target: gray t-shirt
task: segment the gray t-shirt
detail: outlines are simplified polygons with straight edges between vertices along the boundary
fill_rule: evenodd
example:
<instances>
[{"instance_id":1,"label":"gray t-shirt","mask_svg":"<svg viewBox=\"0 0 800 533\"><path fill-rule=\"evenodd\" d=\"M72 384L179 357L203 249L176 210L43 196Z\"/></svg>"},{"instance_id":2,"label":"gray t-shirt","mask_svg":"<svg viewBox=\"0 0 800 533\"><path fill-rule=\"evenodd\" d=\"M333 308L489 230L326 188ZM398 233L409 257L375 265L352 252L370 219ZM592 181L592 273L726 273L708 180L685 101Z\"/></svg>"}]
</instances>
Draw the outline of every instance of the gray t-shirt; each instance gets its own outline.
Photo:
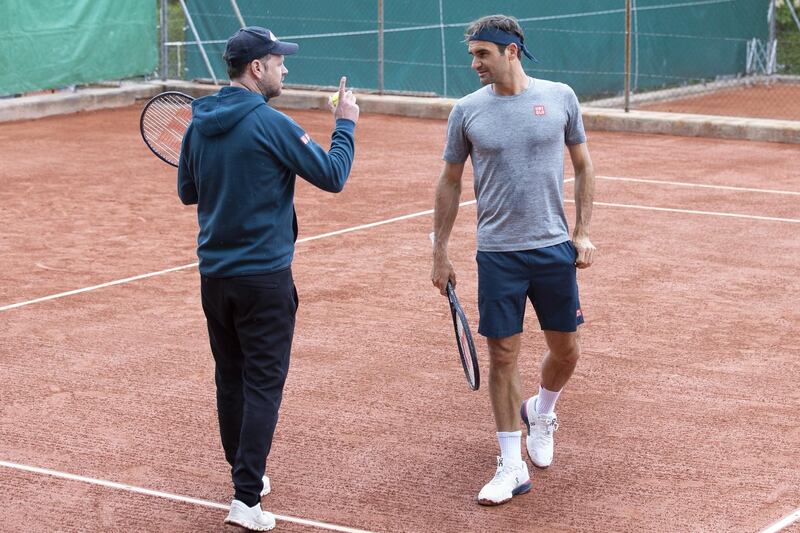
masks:
<instances>
[{"instance_id":1,"label":"gray t-shirt","mask_svg":"<svg viewBox=\"0 0 800 533\"><path fill-rule=\"evenodd\" d=\"M577 98L570 86L545 80L529 78L529 87L521 93L511 96L497 96L490 84L458 100L449 115L447 141L443 157L446 162L463 163L470 155L474 171L474 190L477 201L477 249L487 252L529 250L558 244L569 239L568 228L563 202L564 146L584 143L586 138Z\"/></svg>"}]
</instances>

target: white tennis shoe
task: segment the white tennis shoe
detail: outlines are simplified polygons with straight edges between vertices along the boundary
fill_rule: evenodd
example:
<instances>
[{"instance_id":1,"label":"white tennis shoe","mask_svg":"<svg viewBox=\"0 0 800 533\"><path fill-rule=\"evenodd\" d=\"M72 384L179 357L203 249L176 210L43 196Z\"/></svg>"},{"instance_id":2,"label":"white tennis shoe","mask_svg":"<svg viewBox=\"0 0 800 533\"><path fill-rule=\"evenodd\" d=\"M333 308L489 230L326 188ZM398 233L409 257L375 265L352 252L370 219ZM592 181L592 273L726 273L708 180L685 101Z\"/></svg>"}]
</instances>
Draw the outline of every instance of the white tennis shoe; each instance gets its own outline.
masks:
<instances>
[{"instance_id":1,"label":"white tennis shoe","mask_svg":"<svg viewBox=\"0 0 800 533\"><path fill-rule=\"evenodd\" d=\"M261 497L268 495L271 491L271 485L269 477L265 474L262 479L262 483L263 485L260 494Z\"/></svg>"},{"instance_id":2,"label":"white tennis shoe","mask_svg":"<svg viewBox=\"0 0 800 533\"><path fill-rule=\"evenodd\" d=\"M276 526L276 521L273 514L262 510L260 503L250 508L244 503L238 500L233 500L228 514L223 523L228 524L236 525L252 531L267 531L272 529Z\"/></svg>"},{"instance_id":3,"label":"white tennis shoe","mask_svg":"<svg viewBox=\"0 0 800 533\"><path fill-rule=\"evenodd\" d=\"M526 493L530 491L532 485L527 467L524 461L519 460L518 464L504 464L503 458L498 456L496 473L493 479L480 490L478 497L478 503L482 505L486 505L490 506L503 504L511 500L513 496Z\"/></svg>"},{"instance_id":4,"label":"white tennis shoe","mask_svg":"<svg viewBox=\"0 0 800 533\"><path fill-rule=\"evenodd\" d=\"M555 414L538 414L536 410L538 395L530 398L522 404L520 412L521 417L527 428L526 447L529 456L534 465L540 468L546 468L552 463L554 450L554 439L553 434L558 428L557 418Z\"/></svg>"}]
</instances>

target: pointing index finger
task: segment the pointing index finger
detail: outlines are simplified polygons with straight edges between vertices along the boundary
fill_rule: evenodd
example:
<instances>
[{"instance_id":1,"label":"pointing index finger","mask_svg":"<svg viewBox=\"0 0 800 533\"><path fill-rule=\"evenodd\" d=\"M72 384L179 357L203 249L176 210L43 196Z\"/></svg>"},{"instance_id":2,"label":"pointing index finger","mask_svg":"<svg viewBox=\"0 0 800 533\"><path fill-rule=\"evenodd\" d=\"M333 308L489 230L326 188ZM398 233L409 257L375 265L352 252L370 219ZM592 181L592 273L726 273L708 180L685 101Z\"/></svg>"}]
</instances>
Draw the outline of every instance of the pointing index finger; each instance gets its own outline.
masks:
<instances>
[{"instance_id":1,"label":"pointing index finger","mask_svg":"<svg viewBox=\"0 0 800 533\"><path fill-rule=\"evenodd\" d=\"M339 99L342 100L345 92L346 80L347 80L346 76L342 76L340 80L339 89L338 91L339 95Z\"/></svg>"}]
</instances>

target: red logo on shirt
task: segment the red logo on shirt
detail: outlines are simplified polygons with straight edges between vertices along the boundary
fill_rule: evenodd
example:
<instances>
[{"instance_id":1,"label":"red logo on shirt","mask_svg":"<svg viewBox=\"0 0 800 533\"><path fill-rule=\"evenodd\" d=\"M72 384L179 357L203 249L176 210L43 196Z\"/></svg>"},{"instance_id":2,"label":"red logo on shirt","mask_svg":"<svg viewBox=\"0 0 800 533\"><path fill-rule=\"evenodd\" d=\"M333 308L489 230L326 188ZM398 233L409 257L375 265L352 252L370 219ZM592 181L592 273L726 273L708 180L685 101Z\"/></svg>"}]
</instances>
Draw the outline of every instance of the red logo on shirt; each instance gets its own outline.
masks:
<instances>
[{"instance_id":1,"label":"red logo on shirt","mask_svg":"<svg viewBox=\"0 0 800 533\"><path fill-rule=\"evenodd\" d=\"M301 142L303 142L303 144L308 144L310 141L310 136L309 138L308 134L304 133L300 138Z\"/></svg>"},{"instance_id":2,"label":"red logo on shirt","mask_svg":"<svg viewBox=\"0 0 800 533\"><path fill-rule=\"evenodd\" d=\"M540 116L545 115L545 107L542 105L536 105L535 107L534 105L534 110L535 114Z\"/></svg>"}]
</instances>

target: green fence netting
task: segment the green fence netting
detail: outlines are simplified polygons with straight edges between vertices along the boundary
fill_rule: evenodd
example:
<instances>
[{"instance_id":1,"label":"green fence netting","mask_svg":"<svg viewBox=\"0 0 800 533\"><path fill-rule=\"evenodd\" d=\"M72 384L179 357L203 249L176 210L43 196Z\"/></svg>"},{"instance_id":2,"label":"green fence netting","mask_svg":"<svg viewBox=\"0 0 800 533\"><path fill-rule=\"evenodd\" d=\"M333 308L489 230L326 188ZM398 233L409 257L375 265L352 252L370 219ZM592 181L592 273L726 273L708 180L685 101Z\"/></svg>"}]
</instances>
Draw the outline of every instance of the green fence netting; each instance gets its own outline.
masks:
<instances>
[{"instance_id":1,"label":"green fence netting","mask_svg":"<svg viewBox=\"0 0 800 533\"><path fill-rule=\"evenodd\" d=\"M470 69L462 32L470 21L487 14L500 12L518 17L526 34L526 44L541 61L536 65L525 61L526 70L533 75L570 84L584 98L620 94L624 86L625 0L540 0L511 0L488 3L474 0L383 0L383 90L419 92L458 97L478 88L478 79ZM637 91L669 87L746 74L747 41L768 39L767 0L632 0L631 86ZM301 45L300 53L287 60L289 84L335 86L340 76L347 73L352 86L367 89L379 88L378 0L285 0L279 1L237 0L245 24L267 26L281 38L296 41ZM230 0L193 0L187 4L217 78L226 79L222 55L225 40L240 26ZM197 46L188 44L185 51L185 78L211 78ZM193 35L187 30L186 41L193 41Z\"/></svg>"},{"instance_id":2,"label":"green fence netting","mask_svg":"<svg viewBox=\"0 0 800 533\"><path fill-rule=\"evenodd\" d=\"M153 73L158 61L156 3L152 1L86 0L3 0L0 5L0 94L12 94Z\"/></svg>"}]
</instances>

